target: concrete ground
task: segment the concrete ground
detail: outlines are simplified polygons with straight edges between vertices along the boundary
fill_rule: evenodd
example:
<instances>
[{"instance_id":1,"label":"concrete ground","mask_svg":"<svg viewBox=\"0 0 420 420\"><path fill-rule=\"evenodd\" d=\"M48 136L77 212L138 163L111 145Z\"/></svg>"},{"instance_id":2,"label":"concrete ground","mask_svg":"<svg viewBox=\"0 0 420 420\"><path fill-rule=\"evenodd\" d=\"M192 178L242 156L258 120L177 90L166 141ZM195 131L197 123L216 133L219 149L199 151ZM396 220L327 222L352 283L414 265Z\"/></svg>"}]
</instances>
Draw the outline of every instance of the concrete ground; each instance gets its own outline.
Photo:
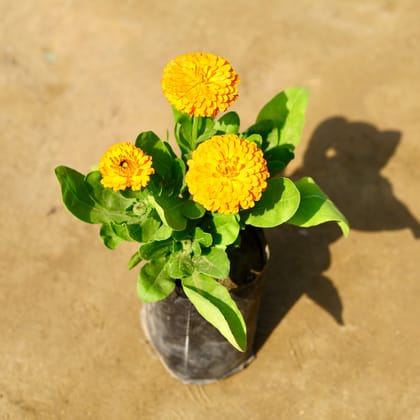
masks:
<instances>
[{"instance_id":1,"label":"concrete ground","mask_svg":"<svg viewBox=\"0 0 420 420\"><path fill-rule=\"evenodd\" d=\"M16 1L0 0L0 141L2 153L0 203L0 419L143 419L147 420L198 419L354 419L420 420L420 198L419 96L420 88L420 3L416 0L336 1L203 1L65 0ZM288 175L312 175L348 217L353 228L350 237L343 240L334 224L303 231L287 226L267 232L272 254L260 323L257 358L246 370L222 382L205 386L186 386L169 377L148 345L138 323L140 304L136 295L136 272L125 269L134 245L127 244L112 252L101 245L97 227L79 223L63 207L53 168L62 163L86 173L108 146L118 141L133 140L140 131L153 130L163 137L172 126L171 111L159 87L162 69L170 58L190 51L208 51L227 57L241 77L240 97L233 108L241 114L243 129L252 123L259 108L279 90L294 85L306 85L312 93L303 139Z\"/></svg>"}]
</instances>

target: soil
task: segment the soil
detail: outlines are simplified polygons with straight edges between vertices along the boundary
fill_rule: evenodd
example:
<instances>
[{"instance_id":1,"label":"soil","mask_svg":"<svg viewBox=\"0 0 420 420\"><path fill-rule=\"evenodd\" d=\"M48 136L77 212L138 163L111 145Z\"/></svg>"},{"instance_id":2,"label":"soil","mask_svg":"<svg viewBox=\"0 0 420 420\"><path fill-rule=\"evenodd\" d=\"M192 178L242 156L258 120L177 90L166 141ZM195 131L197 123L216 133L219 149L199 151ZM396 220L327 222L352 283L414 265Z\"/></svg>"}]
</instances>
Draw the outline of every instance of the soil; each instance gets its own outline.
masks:
<instances>
[{"instance_id":1,"label":"soil","mask_svg":"<svg viewBox=\"0 0 420 420\"><path fill-rule=\"evenodd\" d=\"M143 419L147 420L230 419L420 419L420 304L420 228L420 159L418 110L420 86L420 5L417 0L326 1L186 1L81 0L22 2L0 0L0 143L2 147L0 219L0 419ZM61 163L86 173L107 147L119 141L133 141L140 131L154 130L160 136L172 135L172 113L160 89L161 71L170 58L190 51L208 51L227 57L241 77L240 96L232 109L240 113L243 130L253 123L260 107L281 89L299 84L309 88L311 96L303 137L287 176L311 175L347 215L353 230L346 240L333 223L307 230L286 226L266 231L271 253L257 339L257 357L245 370L221 382L208 385L184 385L169 376L147 342L138 322L141 304L136 297L136 270L128 271L125 265L136 246L127 243L112 252L99 243L98 228L75 220L63 206L53 168Z\"/></svg>"}]
</instances>

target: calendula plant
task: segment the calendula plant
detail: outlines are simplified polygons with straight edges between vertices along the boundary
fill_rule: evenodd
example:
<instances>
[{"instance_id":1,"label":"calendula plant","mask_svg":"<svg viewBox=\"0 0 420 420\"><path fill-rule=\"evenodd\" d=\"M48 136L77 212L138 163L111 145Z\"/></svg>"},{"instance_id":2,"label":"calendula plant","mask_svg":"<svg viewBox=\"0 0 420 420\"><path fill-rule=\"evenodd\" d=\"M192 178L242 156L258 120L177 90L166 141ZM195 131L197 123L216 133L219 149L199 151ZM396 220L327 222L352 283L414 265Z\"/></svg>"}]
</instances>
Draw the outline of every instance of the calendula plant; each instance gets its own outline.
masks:
<instances>
[{"instance_id":1,"label":"calendula plant","mask_svg":"<svg viewBox=\"0 0 420 420\"><path fill-rule=\"evenodd\" d=\"M230 270L229 251L239 246L242 230L248 225L260 228L270 228L286 223L302 227L308 227L331 221L337 222L345 236L350 231L346 219L311 177L305 177L295 182L279 175L292 159L302 131L308 98L308 91L301 87L291 87L278 94L262 108L252 126L241 132L239 114L230 111L217 119L217 115L228 108L238 97L239 77L228 61L221 57L206 52L181 55L169 62L163 71L162 86L163 92L173 107L175 140L180 149L177 156L167 139L163 139L151 131L141 132L134 143L124 142L115 144L104 153L97 168L85 175L65 166L56 167L56 174L61 186L63 202L71 213L84 222L101 225L100 236L107 247L113 249L122 241L133 241L141 244L128 263L130 269L141 263L137 286L138 296L145 302L153 302L167 298L178 284L201 315L216 328L237 350L244 351L246 347L246 327L242 315L227 289L219 280L228 278Z\"/></svg>"}]
</instances>

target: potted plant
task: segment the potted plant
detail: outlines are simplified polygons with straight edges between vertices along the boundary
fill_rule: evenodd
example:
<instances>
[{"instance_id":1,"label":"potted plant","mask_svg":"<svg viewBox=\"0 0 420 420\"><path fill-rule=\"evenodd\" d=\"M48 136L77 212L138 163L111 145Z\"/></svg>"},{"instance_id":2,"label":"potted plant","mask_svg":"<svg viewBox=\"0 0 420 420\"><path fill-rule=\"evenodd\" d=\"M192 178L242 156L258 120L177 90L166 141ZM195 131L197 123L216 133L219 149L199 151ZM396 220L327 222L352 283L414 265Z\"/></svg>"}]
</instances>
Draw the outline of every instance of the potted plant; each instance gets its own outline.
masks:
<instances>
[{"instance_id":1,"label":"potted plant","mask_svg":"<svg viewBox=\"0 0 420 420\"><path fill-rule=\"evenodd\" d=\"M167 139L163 139L151 131L141 132L134 143L124 142L115 144L104 153L96 169L85 175L65 166L56 167L64 204L73 215L85 222L101 225L99 234L106 247L113 249L124 240L141 244L127 264L130 269L140 264L137 286L138 295L143 302L142 324L149 340L170 372L185 382L202 383L220 379L244 367L253 357L252 349L261 290L261 277L268 255L262 229L275 227L285 223L307 227L330 221L337 222L344 234L348 235L348 223L343 215L310 176L294 181L280 174L292 159L301 135L308 98L308 91L301 87L291 87L278 94L265 105L258 114L255 124L243 131L237 112L228 112L219 117L238 97L239 76L226 59L209 53L193 53L180 56L170 61L164 69L162 81L163 92L173 107L175 140L180 149L176 153Z\"/></svg>"}]
</instances>

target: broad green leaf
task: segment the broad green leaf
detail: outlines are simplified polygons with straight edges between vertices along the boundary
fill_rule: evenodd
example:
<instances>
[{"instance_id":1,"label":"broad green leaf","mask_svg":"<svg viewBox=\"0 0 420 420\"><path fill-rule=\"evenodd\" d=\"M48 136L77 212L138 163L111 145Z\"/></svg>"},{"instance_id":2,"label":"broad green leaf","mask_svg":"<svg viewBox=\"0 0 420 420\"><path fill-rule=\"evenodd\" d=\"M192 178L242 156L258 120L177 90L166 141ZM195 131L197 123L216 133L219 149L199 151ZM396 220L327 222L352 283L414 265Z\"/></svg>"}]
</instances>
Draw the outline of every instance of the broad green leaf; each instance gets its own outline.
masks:
<instances>
[{"instance_id":1,"label":"broad green leaf","mask_svg":"<svg viewBox=\"0 0 420 420\"><path fill-rule=\"evenodd\" d=\"M205 208L201 205L200 204L190 200L184 200L181 210L183 215L190 219L197 219L202 217L205 213Z\"/></svg>"},{"instance_id":2,"label":"broad green leaf","mask_svg":"<svg viewBox=\"0 0 420 420\"><path fill-rule=\"evenodd\" d=\"M87 174L85 178L85 183L86 183L91 195L95 201L97 203L102 207L109 210L121 212L125 212L125 210L135 202L135 199L126 198L119 192L114 192L111 188L106 188L102 185L100 181L102 177L99 171L94 171Z\"/></svg>"},{"instance_id":3,"label":"broad green leaf","mask_svg":"<svg viewBox=\"0 0 420 420\"><path fill-rule=\"evenodd\" d=\"M196 227L194 231L193 238L193 240L197 242L202 245L202 246L207 248L211 246L213 241L212 235L211 234L204 231L199 227Z\"/></svg>"},{"instance_id":4,"label":"broad green leaf","mask_svg":"<svg viewBox=\"0 0 420 420\"><path fill-rule=\"evenodd\" d=\"M70 168L64 166L60 166L55 169L55 172L60 184L62 193L62 198L65 206L74 216L87 223L108 223L112 221L117 223L130 222L136 223L139 219L137 216L128 214L122 211L119 205L119 199L115 199L114 195L110 200L111 204L118 207L105 208L96 201L91 188L85 181L85 177L80 173ZM108 202L105 198L103 203Z\"/></svg>"},{"instance_id":5,"label":"broad green leaf","mask_svg":"<svg viewBox=\"0 0 420 420\"><path fill-rule=\"evenodd\" d=\"M192 237L192 231L189 226L188 228L182 231L174 231L172 235L173 239L177 241L182 242L186 241L190 241Z\"/></svg>"},{"instance_id":6,"label":"broad green leaf","mask_svg":"<svg viewBox=\"0 0 420 420\"><path fill-rule=\"evenodd\" d=\"M191 248L192 252L194 256L200 256L202 253L202 249L200 243L197 241L193 241Z\"/></svg>"},{"instance_id":7,"label":"broad green leaf","mask_svg":"<svg viewBox=\"0 0 420 420\"><path fill-rule=\"evenodd\" d=\"M211 117L200 117L198 121L198 122L197 144L208 139L214 135L216 133L214 119Z\"/></svg>"},{"instance_id":8,"label":"broad green leaf","mask_svg":"<svg viewBox=\"0 0 420 420\"><path fill-rule=\"evenodd\" d=\"M128 269L130 270L134 268L136 266L143 260L138 250L130 257L130 259L128 263Z\"/></svg>"},{"instance_id":9,"label":"broad green leaf","mask_svg":"<svg viewBox=\"0 0 420 420\"><path fill-rule=\"evenodd\" d=\"M156 240L164 240L170 238L171 235L173 231L171 228L164 224L163 223L155 233L153 238ZM147 241L149 241L152 239L151 236L147 236Z\"/></svg>"},{"instance_id":10,"label":"broad green leaf","mask_svg":"<svg viewBox=\"0 0 420 420\"><path fill-rule=\"evenodd\" d=\"M274 176L277 175L282 172L285 168L287 164L284 163L284 161L279 161L273 160L271 161L267 161L268 171L269 169L270 176Z\"/></svg>"},{"instance_id":11,"label":"broad green leaf","mask_svg":"<svg viewBox=\"0 0 420 420\"><path fill-rule=\"evenodd\" d=\"M259 135L263 139L267 137L269 133L273 130L274 124L275 123L271 120L262 120L257 122L248 128L243 134L244 138L246 138L250 137L254 135Z\"/></svg>"},{"instance_id":12,"label":"broad green leaf","mask_svg":"<svg viewBox=\"0 0 420 420\"><path fill-rule=\"evenodd\" d=\"M175 123L175 137L180 148L184 159L190 158L192 151L196 148L197 144L208 139L216 133L214 129L214 119L211 117L192 117L185 113L180 112L173 107L173 112ZM197 131L194 134L193 131Z\"/></svg>"},{"instance_id":13,"label":"broad green leaf","mask_svg":"<svg viewBox=\"0 0 420 420\"><path fill-rule=\"evenodd\" d=\"M165 179L165 186L165 190L172 193L170 195L176 196L180 194L185 187L185 178L186 166L183 160L179 158L175 158L173 162L171 172L171 179L169 180Z\"/></svg>"},{"instance_id":14,"label":"broad green leaf","mask_svg":"<svg viewBox=\"0 0 420 420\"><path fill-rule=\"evenodd\" d=\"M293 151L294 147L289 144L282 144L284 145L277 146L267 151L264 156L267 162L269 171L271 177L273 177L284 169L287 165L294 157Z\"/></svg>"},{"instance_id":15,"label":"broad green leaf","mask_svg":"<svg viewBox=\"0 0 420 420\"><path fill-rule=\"evenodd\" d=\"M277 226L289 220L295 213L298 208L300 200L300 196L299 191L293 182L287 178L278 178L268 180L268 186L261 198L256 204L254 208L249 211L244 212L245 219L245 223L258 227L267 228Z\"/></svg>"},{"instance_id":16,"label":"broad green leaf","mask_svg":"<svg viewBox=\"0 0 420 420\"><path fill-rule=\"evenodd\" d=\"M144 151L144 152L152 157L152 161L153 167L160 176L164 177L170 175L171 170L173 162L175 156L170 146L167 142L163 142L155 133L151 131L147 131L139 134L136 140L135 145Z\"/></svg>"},{"instance_id":17,"label":"broad green leaf","mask_svg":"<svg viewBox=\"0 0 420 420\"><path fill-rule=\"evenodd\" d=\"M143 242L147 242L149 241L143 239L143 230L142 225L138 224L131 224L129 225L128 226L128 230L130 237L136 241L141 243ZM152 235L149 240L153 240L154 238L153 234L158 228L161 223L160 221L156 221L156 222L152 219L150 219L151 223L152 233Z\"/></svg>"},{"instance_id":18,"label":"broad green leaf","mask_svg":"<svg viewBox=\"0 0 420 420\"><path fill-rule=\"evenodd\" d=\"M303 227L315 226L326 222L333 221L337 222L343 233L343 235L347 237L349 233L349 225L347 220L345 217L328 197L310 177L305 177L296 182L296 185L300 192L301 198L300 204L295 214L287 223Z\"/></svg>"},{"instance_id":19,"label":"broad green leaf","mask_svg":"<svg viewBox=\"0 0 420 420\"><path fill-rule=\"evenodd\" d=\"M287 102L288 115L280 133L280 137L279 144L292 144L295 149L300 141L305 121L305 114L309 99L309 93L307 89L300 87L293 87L285 90L288 99Z\"/></svg>"},{"instance_id":20,"label":"broad green leaf","mask_svg":"<svg viewBox=\"0 0 420 420\"><path fill-rule=\"evenodd\" d=\"M222 248L213 247L208 250L203 250L202 255L194 256L192 259L194 265L194 269L199 272L210 276L215 278L224 279L228 277L229 273L230 266L230 262L228 257L226 253Z\"/></svg>"},{"instance_id":21,"label":"broad green leaf","mask_svg":"<svg viewBox=\"0 0 420 420\"><path fill-rule=\"evenodd\" d=\"M84 181L84 176L78 172L70 168L63 166L58 166L55 170L56 175L60 184L62 193L62 199L67 209L75 216L81 220L90 223L105 223L109 221L109 219L104 217L91 196L89 190Z\"/></svg>"},{"instance_id":22,"label":"broad green leaf","mask_svg":"<svg viewBox=\"0 0 420 420\"><path fill-rule=\"evenodd\" d=\"M212 213L212 217L215 230L215 245L227 246L235 242L238 237L240 229L240 226L235 215L228 215L216 213Z\"/></svg>"},{"instance_id":23,"label":"broad green leaf","mask_svg":"<svg viewBox=\"0 0 420 420\"><path fill-rule=\"evenodd\" d=\"M247 346L247 336L246 325L242 315L234 301L225 287L212 278L196 272L192 276L182 280L182 284L184 292L200 314L212 325L239 351L245 351Z\"/></svg>"},{"instance_id":24,"label":"broad green leaf","mask_svg":"<svg viewBox=\"0 0 420 420\"><path fill-rule=\"evenodd\" d=\"M177 123L181 122L185 120L191 121L191 119L189 115L180 111L173 106L172 109L173 114L174 122Z\"/></svg>"},{"instance_id":25,"label":"broad green leaf","mask_svg":"<svg viewBox=\"0 0 420 420\"><path fill-rule=\"evenodd\" d=\"M191 135L192 131L192 123L191 118L188 114L180 112L174 107L172 107L175 124L174 132L176 140L183 154L187 156L189 155L193 148Z\"/></svg>"},{"instance_id":26,"label":"broad green leaf","mask_svg":"<svg viewBox=\"0 0 420 420\"><path fill-rule=\"evenodd\" d=\"M256 123L258 123L265 120L273 122L275 126L279 126L283 122L285 121L289 112L287 105L288 97L286 91L282 91L274 96L270 101L266 103L260 111L256 119Z\"/></svg>"},{"instance_id":27,"label":"broad green leaf","mask_svg":"<svg viewBox=\"0 0 420 420\"><path fill-rule=\"evenodd\" d=\"M162 240L167 239L171 236L172 230L171 228L161 222L157 214L154 209L150 214L148 218L140 223L136 224L131 224L127 225L128 232L131 238L136 241L145 243L154 240Z\"/></svg>"},{"instance_id":28,"label":"broad green leaf","mask_svg":"<svg viewBox=\"0 0 420 420\"><path fill-rule=\"evenodd\" d=\"M108 248L111 249L115 249L123 240L122 238L115 233L110 223L106 223L102 225L99 233L104 245Z\"/></svg>"},{"instance_id":29,"label":"broad green leaf","mask_svg":"<svg viewBox=\"0 0 420 420\"><path fill-rule=\"evenodd\" d=\"M157 241L149 242L145 244L140 247L139 252L142 258L146 260L159 259L157 258L165 257L170 254L173 249L173 240L171 238L161 241Z\"/></svg>"},{"instance_id":30,"label":"broad green leaf","mask_svg":"<svg viewBox=\"0 0 420 420\"><path fill-rule=\"evenodd\" d=\"M261 135L254 133L256 134L252 134L245 138L247 140L254 143L261 149L263 146L263 140Z\"/></svg>"},{"instance_id":31,"label":"broad green leaf","mask_svg":"<svg viewBox=\"0 0 420 420\"><path fill-rule=\"evenodd\" d=\"M183 209L185 202L183 199L177 197L169 196L171 197L159 196L154 197L150 197L150 201L154 206L162 221L164 223L171 228L176 231L181 231L185 229L187 225L187 219L183 213Z\"/></svg>"},{"instance_id":32,"label":"broad green leaf","mask_svg":"<svg viewBox=\"0 0 420 420\"><path fill-rule=\"evenodd\" d=\"M124 223L122 224L111 223L110 225L117 236L126 241L133 241L133 239L129 234L127 224Z\"/></svg>"},{"instance_id":33,"label":"broad green leaf","mask_svg":"<svg viewBox=\"0 0 420 420\"><path fill-rule=\"evenodd\" d=\"M232 111L225 114L215 123L214 128L216 132L220 132L226 134L231 134L229 133L237 134L239 130L240 123L240 119L238 114Z\"/></svg>"},{"instance_id":34,"label":"broad green leaf","mask_svg":"<svg viewBox=\"0 0 420 420\"><path fill-rule=\"evenodd\" d=\"M159 258L161 259L151 261L145 264L140 270L137 285L137 290L139 298L145 302L155 302L165 298L171 294L175 287L175 282L168 274L166 264L166 258Z\"/></svg>"},{"instance_id":35,"label":"broad green leaf","mask_svg":"<svg viewBox=\"0 0 420 420\"><path fill-rule=\"evenodd\" d=\"M145 201L150 193L146 190L142 189L143 190L134 191L130 188L119 192L125 198L131 199L135 199L138 201Z\"/></svg>"},{"instance_id":36,"label":"broad green leaf","mask_svg":"<svg viewBox=\"0 0 420 420\"><path fill-rule=\"evenodd\" d=\"M257 119L257 123L264 121L271 121L273 125L273 129L267 137L268 145L267 150L282 144L290 144L296 147L300 140L305 120L305 113L309 98L307 89L300 87L291 87L280 93L268 102L262 109L258 115Z\"/></svg>"},{"instance_id":37,"label":"broad green leaf","mask_svg":"<svg viewBox=\"0 0 420 420\"><path fill-rule=\"evenodd\" d=\"M168 273L171 278L176 279L180 279L191 275L194 269L190 253L181 250L180 252L172 253L169 257L167 265L168 269Z\"/></svg>"}]
</instances>

